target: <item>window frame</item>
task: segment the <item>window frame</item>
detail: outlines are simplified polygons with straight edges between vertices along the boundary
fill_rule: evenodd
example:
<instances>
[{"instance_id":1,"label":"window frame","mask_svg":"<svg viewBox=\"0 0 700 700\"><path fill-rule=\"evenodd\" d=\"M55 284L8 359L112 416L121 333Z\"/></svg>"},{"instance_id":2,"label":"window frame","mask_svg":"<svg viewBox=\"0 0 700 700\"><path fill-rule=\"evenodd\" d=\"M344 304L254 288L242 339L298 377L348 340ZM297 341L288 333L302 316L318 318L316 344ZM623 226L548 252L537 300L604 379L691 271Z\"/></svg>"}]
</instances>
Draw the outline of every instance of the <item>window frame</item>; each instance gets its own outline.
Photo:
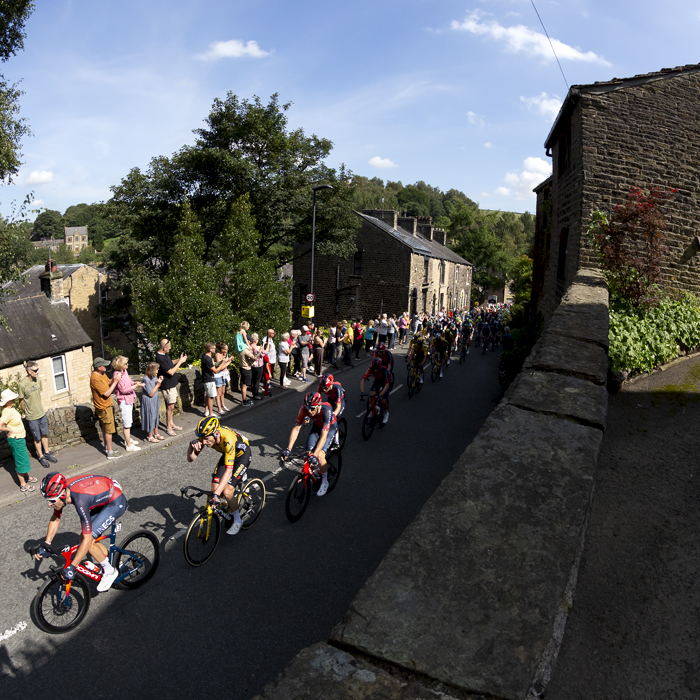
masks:
<instances>
[{"instance_id":1,"label":"window frame","mask_svg":"<svg viewBox=\"0 0 700 700\"><path fill-rule=\"evenodd\" d=\"M68 378L66 355L62 354L63 355L51 356L51 365L54 388L54 392L57 394L69 391L70 389ZM63 376L65 387L60 389L57 386L56 381L57 376ZM54 363L55 360L60 360L62 368L60 372L56 373Z\"/></svg>"}]
</instances>

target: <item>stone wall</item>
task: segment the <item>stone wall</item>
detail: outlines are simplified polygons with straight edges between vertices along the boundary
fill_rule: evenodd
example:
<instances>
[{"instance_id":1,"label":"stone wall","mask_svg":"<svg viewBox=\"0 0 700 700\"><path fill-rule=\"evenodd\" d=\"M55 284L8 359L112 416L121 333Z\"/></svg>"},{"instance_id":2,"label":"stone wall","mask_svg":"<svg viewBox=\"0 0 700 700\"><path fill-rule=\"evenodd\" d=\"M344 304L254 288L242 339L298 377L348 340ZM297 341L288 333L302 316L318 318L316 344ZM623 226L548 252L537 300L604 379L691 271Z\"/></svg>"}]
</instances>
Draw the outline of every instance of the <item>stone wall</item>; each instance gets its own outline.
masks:
<instances>
[{"instance_id":1,"label":"stone wall","mask_svg":"<svg viewBox=\"0 0 700 700\"><path fill-rule=\"evenodd\" d=\"M367 581L328 641L303 649L276 681L257 700L317 699L340 700L399 698L411 699L489 697L511 700L533 700L544 695L563 636L568 612L572 605L593 489L593 475L606 423L607 401L608 294L602 275L593 269L579 272L511 388L440 486Z\"/></svg>"}]
</instances>

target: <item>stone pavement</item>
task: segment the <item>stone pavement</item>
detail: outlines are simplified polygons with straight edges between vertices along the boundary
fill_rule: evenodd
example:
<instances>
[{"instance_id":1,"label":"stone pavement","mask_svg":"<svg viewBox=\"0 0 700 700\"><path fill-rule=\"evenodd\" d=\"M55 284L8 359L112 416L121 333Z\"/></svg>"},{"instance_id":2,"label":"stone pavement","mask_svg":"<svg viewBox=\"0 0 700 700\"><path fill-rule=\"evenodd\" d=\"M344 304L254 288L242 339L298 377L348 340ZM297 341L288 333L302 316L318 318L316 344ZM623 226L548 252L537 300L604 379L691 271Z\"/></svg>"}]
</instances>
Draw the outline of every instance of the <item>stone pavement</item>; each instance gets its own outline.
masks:
<instances>
[{"instance_id":1,"label":"stone pavement","mask_svg":"<svg viewBox=\"0 0 700 700\"><path fill-rule=\"evenodd\" d=\"M103 445L99 440L56 449L54 453L59 461L47 469L41 466L37 460L31 457L31 475L41 480L45 474L51 471L60 471L70 478L81 474L99 471L101 467L111 462L106 459ZM122 465L126 460L137 460L139 456L152 449L157 449L184 438L192 440L195 427L204 414L204 407L196 407L175 416L174 422L184 429L175 436L168 436L161 423L160 432L167 439L156 444L145 441L146 435L139 427L132 430L132 436L138 438L141 451L131 453L124 450L123 434L117 433L113 439L115 448L123 455L117 462ZM277 380L272 381L271 396L255 402L252 407L243 407L240 402L240 393L233 399L231 392L227 393L225 404L229 410L222 419L225 424L229 417L234 417L244 412L259 410L270 402L279 401L289 394L302 394L317 386L317 378L310 372L308 377L312 383L304 383L292 377L290 387L284 390L280 388ZM6 459L0 466L0 507L20 503L27 499L40 497L38 486L34 493L20 493L18 482L12 461ZM337 370L324 363L324 371L341 376L348 372L352 372L354 368L343 366ZM362 349L359 361L355 361L355 367L366 367L369 360L365 358ZM404 350L397 347L398 354L404 354Z\"/></svg>"}]
</instances>

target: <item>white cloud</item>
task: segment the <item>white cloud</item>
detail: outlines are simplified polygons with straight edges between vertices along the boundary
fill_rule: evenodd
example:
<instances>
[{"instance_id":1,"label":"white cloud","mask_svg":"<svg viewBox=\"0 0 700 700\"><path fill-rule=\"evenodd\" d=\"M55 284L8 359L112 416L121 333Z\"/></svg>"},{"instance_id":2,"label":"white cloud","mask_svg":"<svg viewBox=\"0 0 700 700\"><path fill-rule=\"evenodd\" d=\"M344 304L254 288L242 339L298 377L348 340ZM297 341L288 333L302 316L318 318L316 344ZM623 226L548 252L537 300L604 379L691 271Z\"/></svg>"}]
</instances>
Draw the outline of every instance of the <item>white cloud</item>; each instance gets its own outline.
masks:
<instances>
[{"instance_id":1,"label":"white cloud","mask_svg":"<svg viewBox=\"0 0 700 700\"><path fill-rule=\"evenodd\" d=\"M49 171L32 171L26 178L24 181L25 185L45 184L54 182L54 176L53 172Z\"/></svg>"},{"instance_id":2,"label":"white cloud","mask_svg":"<svg viewBox=\"0 0 700 700\"><path fill-rule=\"evenodd\" d=\"M521 102L525 103L528 109L534 110L546 116L552 121L557 117L563 100L556 95L549 96L545 91L540 96L527 98L522 96L520 98Z\"/></svg>"},{"instance_id":3,"label":"white cloud","mask_svg":"<svg viewBox=\"0 0 700 700\"><path fill-rule=\"evenodd\" d=\"M32 208L38 208L46 206L44 200L40 199L36 199L31 202L29 206Z\"/></svg>"},{"instance_id":4,"label":"white cloud","mask_svg":"<svg viewBox=\"0 0 700 700\"><path fill-rule=\"evenodd\" d=\"M493 144L490 142L485 142L484 145L485 148L489 149L493 148Z\"/></svg>"},{"instance_id":5,"label":"white cloud","mask_svg":"<svg viewBox=\"0 0 700 700\"><path fill-rule=\"evenodd\" d=\"M533 195L532 190L539 184L551 175L551 167L550 163L538 157L528 157L523 162L523 170L520 174L512 172L506 173L505 178L508 187L499 187L495 190L495 194L499 195L512 197L517 200L526 200L531 199Z\"/></svg>"},{"instance_id":6,"label":"white cloud","mask_svg":"<svg viewBox=\"0 0 700 700\"><path fill-rule=\"evenodd\" d=\"M470 124L478 126L484 126L485 122L483 116L479 115L472 111L469 111L467 114L468 120Z\"/></svg>"},{"instance_id":7,"label":"white cloud","mask_svg":"<svg viewBox=\"0 0 700 700\"><path fill-rule=\"evenodd\" d=\"M396 163L387 158L382 158L378 156L373 156L368 162L368 164L374 167L382 169L386 169L398 167Z\"/></svg>"},{"instance_id":8,"label":"white cloud","mask_svg":"<svg viewBox=\"0 0 700 700\"><path fill-rule=\"evenodd\" d=\"M209 45L209 50L203 54L196 55L195 58L199 60L217 60L221 58L238 58L247 56L254 58L261 58L267 56L270 52L261 49L258 45L257 41L251 40L244 44L242 41L234 40L214 42Z\"/></svg>"},{"instance_id":9,"label":"white cloud","mask_svg":"<svg viewBox=\"0 0 700 700\"><path fill-rule=\"evenodd\" d=\"M503 41L511 52L525 52L533 56L537 56L549 61L554 60L552 49L546 36L523 25L516 25L509 27L502 26L496 20L481 21L483 13L477 10L469 14L463 22L452 21L451 26L453 30L466 31L476 35L482 35L498 41ZM591 51L583 52L579 49L568 45L556 39L552 39L552 45L559 59L611 65L601 56Z\"/></svg>"}]
</instances>

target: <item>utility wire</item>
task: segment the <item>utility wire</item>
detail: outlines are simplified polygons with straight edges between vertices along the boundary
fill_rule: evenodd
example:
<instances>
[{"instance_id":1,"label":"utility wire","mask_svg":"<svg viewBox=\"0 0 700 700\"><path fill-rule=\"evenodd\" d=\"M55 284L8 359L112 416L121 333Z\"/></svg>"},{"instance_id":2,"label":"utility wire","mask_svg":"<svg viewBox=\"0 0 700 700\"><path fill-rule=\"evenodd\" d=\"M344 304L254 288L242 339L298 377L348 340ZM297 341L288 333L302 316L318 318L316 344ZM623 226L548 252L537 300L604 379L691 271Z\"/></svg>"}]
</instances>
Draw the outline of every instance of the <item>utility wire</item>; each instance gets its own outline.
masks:
<instances>
[{"instance_id":1,"label":"utility wire","mask_svg":"<svg viewBox=\"0 0 700 700\"><path fill-rule=\"evenodd\" d=\"M569 89L569 85L564 74L564 72L555 51L551 40L548 34L544 24L535 5L534 0L531 0L532 5L539 19L546 36L549 42L556 60L561 72L567 88L567 92Z\"/></svg>"}]
</instances>

